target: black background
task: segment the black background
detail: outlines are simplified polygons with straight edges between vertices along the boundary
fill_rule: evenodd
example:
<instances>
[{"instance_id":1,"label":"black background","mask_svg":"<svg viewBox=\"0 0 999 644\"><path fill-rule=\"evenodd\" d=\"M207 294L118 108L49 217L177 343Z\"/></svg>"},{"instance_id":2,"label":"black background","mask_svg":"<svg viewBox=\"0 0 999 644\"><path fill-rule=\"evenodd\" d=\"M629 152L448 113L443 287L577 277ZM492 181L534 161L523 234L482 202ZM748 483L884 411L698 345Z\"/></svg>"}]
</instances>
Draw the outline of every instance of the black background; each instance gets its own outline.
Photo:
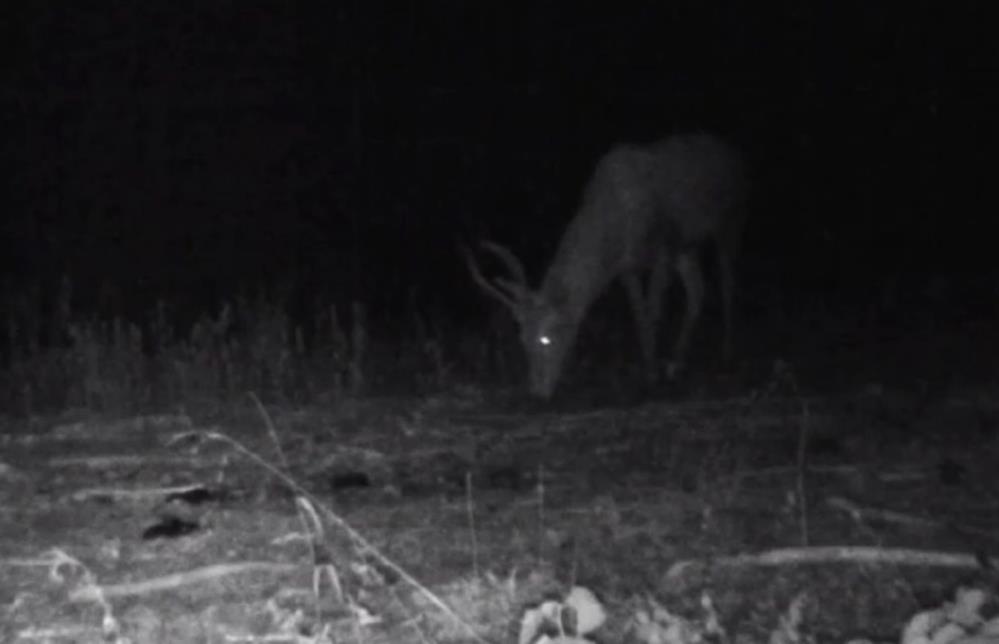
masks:
<instances>
[{"instance_id":1,"label":"black background","mask_svg":"<svg viewBox=\"0 0 999 644\"><path fill-rule=\"evenodd\" d=\"M459 316L484 308L455 251L455 241L490 237L516 248L537 280L597 158L617 141L650 141L675 131L699 129L720 133L742 147L754 173L753 205L741 262L744 301L764 288L851 306L877 296L885 284L917 293L942 279L969 310L990 309L998 298L994 201L998 53L986 3L763 2L501 3L458 1L375 3L355 1L320 4L227 2L26 3L5 8L0 118L2 122L4 288L52 291L69 275L76 307L138 315L163 297L191 310L210 308L241 289L285 288L294 300L364 300L376 317L413 304Z\"/></svg>"}]
</instances>

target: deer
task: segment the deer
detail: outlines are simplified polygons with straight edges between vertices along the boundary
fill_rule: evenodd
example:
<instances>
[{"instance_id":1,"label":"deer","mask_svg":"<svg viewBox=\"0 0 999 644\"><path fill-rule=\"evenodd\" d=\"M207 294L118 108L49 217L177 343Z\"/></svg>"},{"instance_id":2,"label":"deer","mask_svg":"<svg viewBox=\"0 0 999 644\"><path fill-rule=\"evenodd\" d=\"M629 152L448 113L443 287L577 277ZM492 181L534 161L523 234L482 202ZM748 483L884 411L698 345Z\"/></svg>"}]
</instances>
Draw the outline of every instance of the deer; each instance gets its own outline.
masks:
<instances>
[{"instance_id":1,"label":"deer","mask_svg":"<svg viewBox=\"0 0 999 644\"><path fill-rule=\"evenodd\" d=\"M529 287L523 263L509 248L488 240L479 241L481 251L498 258L507 275L487 280L470 248L461 248L473 281L480 289L509 308L517 322L528 365L528 387L531 395L544 399L552 398L583 321L592 304L618 277L625 288L635 325L646 377L651 382L657 381L657 334L673 273L678 275L685 291L685 310L665 373L672 380L684 371L691 338L701 315L706 292L701 249L714 243L718 265L724 333L722 354L729 361L733 351L734 264L739 248L745 215L748 183L742 159L735 149L713 134L676 134L651 144L616 144L598 161L584 190L577 210L564 232L538 289Z\"/></svg>"}]
</instances>

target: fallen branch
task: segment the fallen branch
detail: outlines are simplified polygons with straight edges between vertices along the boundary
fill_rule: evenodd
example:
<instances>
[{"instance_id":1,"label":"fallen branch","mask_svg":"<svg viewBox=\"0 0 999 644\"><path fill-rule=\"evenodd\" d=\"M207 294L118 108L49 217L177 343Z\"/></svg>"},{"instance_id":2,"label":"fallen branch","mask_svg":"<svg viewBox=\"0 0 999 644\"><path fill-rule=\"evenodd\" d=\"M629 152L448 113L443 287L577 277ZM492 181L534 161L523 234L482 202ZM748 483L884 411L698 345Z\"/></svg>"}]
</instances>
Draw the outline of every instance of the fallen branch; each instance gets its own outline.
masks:
<instances>
[{"instance_id":1,"label":"fallen branch","mask_svg":"<svg viewBox=\"0 0 999 644\"><path fill-rule=\"evenodd\" d=\"M164 456L160 455L152 456L144 454L117 454L113 455L65 456L49 458L45 465L53 469L58 469L72 467L84 467L89 469L104 470L118 467L127 468L141 466L164 465L190 465L192 460L189 456L180 457Z\"/></svg>"},{"instance_id":2,"label":"fallen branch","mask_svg":"<svg viewBox=\"0 0 999 644\"><path fill-rule=\"evenodd\" d=\"M833 496L827 499L827 504L831 507L845 512L857 523L865 521L878 521L921 530L952 530L958 533L992 539L999 540L999 536L995 532L970 526L956 525L947 522L930 519L892 510L864 507L857 504L845 498Z\"/></svg>"},{"instance_id":3,"label":"fallen branch","mask_svg":"<svg viewBox=\"0 0 999 644\"><path fill-rule=\"evenodd\" d=\"M69 497L74 501L80 502L94 498L101 500L140 500L148 498L159 498L174 495L180 495L206 487L201 484L187 484L185 485L136 489L115 488L107 487L87 488L75 491Z\"/></svg>"},{"instance_id":4,"label":"fallen branch","mask_svg":"<svg viewBox=\"0 0 999 644\"><path fill-rule=\"evenodd\" d=\"M105 599L144 595L178 588L214 579L250 572L285 573L303 570L302 565L258 561L215 565L137 582L108 585L84 585L69 593L69 601L98 601L101 597Z\"/></svg>"},{"instance_id":5,"label":"fallen branch","mask_svg":"<svg viewBox=\"0 0 999 644\"><path fill-rule=\"evenodd\" d=\"M779 566L786 565L828 563L846 563L879 564L967 569L981 569L982 561L972 554L938 552L899 548L883 548L856 546L827 546L823 547L793 548L777 549L754 554L746 554L707 560L687 560L674 563L666 573L666 581L675 581L692 569L717 567ZM999 560L991 560L991 566L999 566Z\"/></svg>"}]
</instances>

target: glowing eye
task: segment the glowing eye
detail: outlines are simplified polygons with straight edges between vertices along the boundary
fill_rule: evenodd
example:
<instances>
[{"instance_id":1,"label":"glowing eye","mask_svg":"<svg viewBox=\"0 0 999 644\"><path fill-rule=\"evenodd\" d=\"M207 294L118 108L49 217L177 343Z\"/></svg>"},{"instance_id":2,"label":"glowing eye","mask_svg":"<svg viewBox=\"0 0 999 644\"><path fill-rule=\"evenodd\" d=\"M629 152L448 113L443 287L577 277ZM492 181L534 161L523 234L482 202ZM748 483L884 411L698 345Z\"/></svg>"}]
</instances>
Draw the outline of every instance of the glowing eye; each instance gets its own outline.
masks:
<instances>
[{"instance_id":1,"label":"glowing eye","mask_svg":"<svg viewBox=\"0 0 999 644\"><path fill-rule=\"evenodd\" d=\"M549 346L552 342L552 341L550 337L546 335L543 335L538 338L538 342L542 345L545 346Z\"/></svg>"}]
</instances>

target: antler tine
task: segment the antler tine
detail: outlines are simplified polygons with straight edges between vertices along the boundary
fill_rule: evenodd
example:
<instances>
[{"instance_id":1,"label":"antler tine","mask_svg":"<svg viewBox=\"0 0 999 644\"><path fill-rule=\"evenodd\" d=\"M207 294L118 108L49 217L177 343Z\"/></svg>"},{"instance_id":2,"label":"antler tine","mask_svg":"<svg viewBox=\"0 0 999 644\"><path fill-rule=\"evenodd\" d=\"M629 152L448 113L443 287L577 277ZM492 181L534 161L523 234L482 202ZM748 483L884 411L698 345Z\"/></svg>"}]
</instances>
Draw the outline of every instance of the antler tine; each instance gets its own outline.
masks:
<instances>
[{"instance_id":1,"label":"antler tine","mask_svg":"<svg viewBox=\"0 0 999 644\"><path fill-rule=\"evenodd\" d=\"M523 291L507 280L499 280L494 284L484 277L477 263L471 250L466 246L462 244L460 248L473 279L480 288L503 303L515 312L519 311L523 297Z\"/></svg>"},{"instance_id":2,"label":"antler tine","mask_svg":"<svg viewBox=\"0 0 999 644\"><path fill-rule=\"evenodd\" d=\"M491 241L483 240L480 243L483 248L498 257L506 266L512 275L514 281L520 288L527 289L528 287L526 272L522 263L516 255L506 247Z\"/></svg>"}]
</instances>

